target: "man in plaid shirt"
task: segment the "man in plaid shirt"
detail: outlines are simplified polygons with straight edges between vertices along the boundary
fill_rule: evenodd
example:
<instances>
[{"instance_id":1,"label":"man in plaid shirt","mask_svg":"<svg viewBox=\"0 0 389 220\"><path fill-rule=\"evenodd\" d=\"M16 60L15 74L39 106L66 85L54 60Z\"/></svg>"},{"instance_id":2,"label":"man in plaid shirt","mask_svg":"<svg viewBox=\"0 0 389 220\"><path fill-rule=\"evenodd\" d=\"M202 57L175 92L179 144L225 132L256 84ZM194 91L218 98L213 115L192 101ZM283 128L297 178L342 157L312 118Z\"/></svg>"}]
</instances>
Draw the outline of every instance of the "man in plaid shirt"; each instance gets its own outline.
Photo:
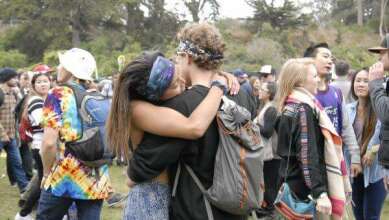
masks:
<instances>
[{"instance_id":1,"label":"man in plaid shirt","mask_svg":"<svg viewBox=\"0 0 389 220\"><path fill-rule=\"evenodd\" d=\"M12 175L17 184L19 189L21 193L23 193L28 183L28 180L22 166L21 158L19 150L16 143L15 136L16 133L15 128L15 117L13 112L15 108L17 101L17 96L16 92L17 84L17 73L14 69L10 68L2 68L0 71L0 87L1 91L4 95L4 100L0 108L0 149L4 148L7 154L7 169L9 177Z\"/></svg>"}]
</instances>

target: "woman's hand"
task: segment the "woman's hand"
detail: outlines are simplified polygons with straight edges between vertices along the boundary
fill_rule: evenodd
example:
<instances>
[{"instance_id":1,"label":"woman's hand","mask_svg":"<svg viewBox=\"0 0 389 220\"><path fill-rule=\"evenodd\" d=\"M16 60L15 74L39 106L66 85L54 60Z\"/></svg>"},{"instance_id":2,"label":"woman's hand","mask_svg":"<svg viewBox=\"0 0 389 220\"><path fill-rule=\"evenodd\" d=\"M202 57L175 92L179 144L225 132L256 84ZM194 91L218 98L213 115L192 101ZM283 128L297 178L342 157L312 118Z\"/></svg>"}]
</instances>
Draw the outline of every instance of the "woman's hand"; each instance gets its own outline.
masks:
<instances>
[{"instance_id":1,"label":"woman's hand","mask_svg":"<svg viewBox=\"0 0 389 220\"><path fill-rule=\"evenodd\" d=\"M362 158L362 164L365 166L371 166L375 158L376 154L372 153L374 152L366 151L365 155Z\"/></svg>"},{"instance_id":2,"label":"woman's hand","mask_svg":"<svg viewBox=\"0 0 389 220\"><path fill-rule=\"evenodd\" d=\"M332 206L330 201L327 195L328 194L322 194L317 200L316 208L318 212L328 215L331 215L332 211Z\"/></svg>"},{"instance_id":3,"label":"woman's hand","mask_svg":"<svg viewBox=\"0 0 389 220\"><path fill-rule=\"evenodd\" d=\"M226 85L229 90L228 80L227 77L224 76L224 75L216 73L217 74L214 74L211 81L219 81L225 85Z\"/></svg>"},{"instance_id":4,"label":"woman's hand","mask_svg":"<svg viewBox=\"0 0 389 220\"><path fill-rule=\"evenodd\" d=\"M225 72L222 71L218 74L224 76L227 80L227 84L229 92L230 90L230 95L234 95L238 94L238 93L240 89L240 85L238 79L232 74ZM216 73L215 75L217 75Z\"/></svg>"},{"instance_id":5,"label":"woman's hand","mask_svg":"<svg viewBox=\"0 0 389 220\"><path fill-rule=\"evenodd\" d=\"M359 164L351 164L351 177L357 177L362 171L362 166Z\"/></svg>"},{"instance_id":6,"label":"woman's hand","mask_svg":"<svg viewBox=\"0 0 389 220\"><path fill-rule=\"evenodd\" d=\"M379 150L380 145L374 145L367 149L367 150L365 154L362 158L362 164L366 166L371 166L374 161Z\"/></svg>"}]
</instances>

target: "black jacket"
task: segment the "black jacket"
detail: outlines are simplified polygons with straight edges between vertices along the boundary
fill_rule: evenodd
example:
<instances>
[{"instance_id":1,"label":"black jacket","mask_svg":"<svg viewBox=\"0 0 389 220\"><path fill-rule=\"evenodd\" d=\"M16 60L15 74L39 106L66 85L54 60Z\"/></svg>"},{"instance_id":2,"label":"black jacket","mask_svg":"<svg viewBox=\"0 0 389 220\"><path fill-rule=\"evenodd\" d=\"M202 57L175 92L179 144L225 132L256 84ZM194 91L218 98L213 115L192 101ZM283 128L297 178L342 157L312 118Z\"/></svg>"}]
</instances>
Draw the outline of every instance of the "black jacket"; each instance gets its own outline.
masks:
<instances>
[{"instance_id":1,"label":"black jacket","mask_svg":"<svg viewBox=\"0 0 389 220\"><path fill-rule=\"evenodd\" d=\"M178 163L181 161L190 166L198 177L204 186L208 188L212 185L215 157L218 147L219 138L216 121L214 120L209 127L202 138L192 141L173 138L168 138L146 133L141 143L134 152L133 158L131 159L128 173L131 179L136 182L141 182L150 180L158 175L167 168L170 182L170 186L172 186L176 173ZM189 220L194 219L203 220L207 218L203 197L201 192L185 169L182 169L177 188L176 196L170 200L170 219L176 219ZM186 116L189 116L207 95L209 88L202 86L194 86L179 96L167 101L163 106L169 107L174 109ZM246 93L242 91L237 96L229 97L242 106L247 108L251 112L253 117L255 117L255 107ZM214 207L212 208L214 219L226 220L231 219L245 219L247 216L235 216Z\"/></svg>"},{"instance_id":2,"label":"black jacket","mask_svg":"<svg viewBox=\"0 0 389 220\"><path fill-rule=\"evenodd\" d=\"M388 86L388 82L386 82L386 92L383 84L385 83L384 79L378 79L373 81L369 82L369 92L372 103L373 108L378 118L382 124L380 134L381 144L378 153L378 161L384 168L389 169L389 98L387 92L389 90Z\"/></svg>"},{"instance_id":3,"label":"black jacket","mask_svg":"<svg viewBox=\"0 0 389 220\"><path fill-rule=\"evenodd\" d=\"M278 147L277 152L282 159L280 169L280 180L284 182L287 161L290 147L289 167L286 175L287 177L286 181L290 186L293 192L301 199L306 199L309 194L312 194L313 198L318 198L320 194L327 191L327 178L324 157L324 137L319 126L318 121L311 107L306 104L287 104L287 106L281 114L277 130L278 130Z\"/></svg>"}]
</instances>

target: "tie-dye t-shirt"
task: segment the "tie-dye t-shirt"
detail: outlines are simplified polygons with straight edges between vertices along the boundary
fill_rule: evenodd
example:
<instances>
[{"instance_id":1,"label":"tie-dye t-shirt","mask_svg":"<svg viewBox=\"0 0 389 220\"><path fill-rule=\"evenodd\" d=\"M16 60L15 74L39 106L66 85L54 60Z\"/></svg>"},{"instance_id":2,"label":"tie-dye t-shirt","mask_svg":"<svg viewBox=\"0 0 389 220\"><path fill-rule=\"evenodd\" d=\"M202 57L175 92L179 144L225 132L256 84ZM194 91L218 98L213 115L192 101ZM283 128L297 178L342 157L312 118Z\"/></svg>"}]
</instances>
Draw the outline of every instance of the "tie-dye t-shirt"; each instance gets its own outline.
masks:
<instances>
[{"instance_id":1,"label":"tie-dye t-shirt","mask_svg":"<svg viewBox=\"0 0 389 220\"><path fill-rule=\"evenodd\" d=\"M73 141L79 138L81 134L81 122L78 118L75 98L72 89L68 87L56 87L50 91L43 107L43 126L59 130L59 145L57 149L56 161L51 170L51 171L44 184L44 189L50 191L53 195L63 197L69 197L75 199L84 199L88 200L97 199L105 199L112 190L107 165L105 165L97 169L91 169L83 165L74 157L70 154L65 154L65 142Z\"/></svg>"}]
</instances>

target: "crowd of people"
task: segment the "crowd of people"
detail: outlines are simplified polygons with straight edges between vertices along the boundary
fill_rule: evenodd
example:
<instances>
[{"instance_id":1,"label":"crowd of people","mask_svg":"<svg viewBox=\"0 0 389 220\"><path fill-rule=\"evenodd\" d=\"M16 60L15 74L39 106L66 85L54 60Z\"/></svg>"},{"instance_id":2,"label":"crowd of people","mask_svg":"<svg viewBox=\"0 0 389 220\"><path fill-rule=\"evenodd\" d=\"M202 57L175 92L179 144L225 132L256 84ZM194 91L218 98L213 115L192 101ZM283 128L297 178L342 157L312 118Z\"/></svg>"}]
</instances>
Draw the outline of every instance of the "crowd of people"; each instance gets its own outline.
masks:
<instances>
[{"instance_id":1,"label":"crowd of people","mask_svg":"<svg viewBox=\"0 0 389 220\"><path fill-rule=\"evenodd\" d=\"M77 208L77 219L100 219L103 201L112 199L117 202L126 199L122 219L134 220L152 219L247 219L250 214L254 218L274 219L280 216L290 219L319 219L323 218L342 219L345 215L347 206L351 206L356 220L380 219L389 184L389 87L385 80L384 72L389 70L389 35L384 38L381 46L368 49L373 53L379 53L379 61L370 67L354 71L346 61L335 60L328 43L315 43L308 47L301 57L288 59L278 72L272 65L263 65L257 73L248 73L239 68L229 73L222 68L226 46L217 28L207 23L195 23L183 27L177 35L178 45L175 56L170 58L157 51L144 52L126 65L120 73L98 83L91 77L96 70L96 62L92 54L76 47L59 54L59 64L56 69L40 63L30 71L19 73L11 68L0 68L0 149L5 151L7 156L6 167L10 184L18 187L21 197L15 220L33 219L32 212L36 206L36 220L62 220L73 206ZM248 169L257 171L264 183L259 185L262 201L255 209L242 213L236 213L215 203L207 193L218 173L215 168L222 162L214 159L220 154L223 135L234 135L233 131L225 133L220 132L222 111L230 100L239 107L230 118L232 124L241 124L255 135L260 152L261 168L244 163L246 151L240 150L239 174L246 180ZM127 166L129 194L125 197L114 193L109 177L109 166L114 157ZM243 184L242 198L236 198L236 203L243 207L248 194L256 192L247 191L247 182ZM311 208L302 214L290 204L296 201ZM282 196L289 192L292 200L285 202ZM242 111L249 115L247 120L242 120ZM230 190L228 183L219 190ZM237 140L238 145L244 145L243 140Z\"/></svg>"}]
</instances>

